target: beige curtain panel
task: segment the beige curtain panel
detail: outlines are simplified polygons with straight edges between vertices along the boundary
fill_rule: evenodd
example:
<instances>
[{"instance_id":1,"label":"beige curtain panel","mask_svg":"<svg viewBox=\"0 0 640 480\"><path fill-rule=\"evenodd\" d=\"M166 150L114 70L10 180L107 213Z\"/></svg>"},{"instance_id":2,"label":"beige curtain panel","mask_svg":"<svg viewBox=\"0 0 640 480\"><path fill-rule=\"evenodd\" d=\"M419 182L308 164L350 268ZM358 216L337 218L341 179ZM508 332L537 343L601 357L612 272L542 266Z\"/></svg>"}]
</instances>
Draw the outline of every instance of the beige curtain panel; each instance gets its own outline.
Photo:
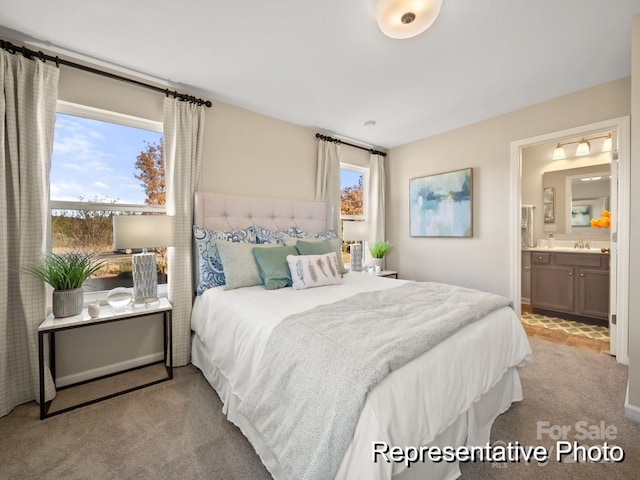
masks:
<instances>
[{"instance_id":1,"label":"beige curtain panel","mask_svg":"<svg viewBox=\"0 0 640 480\"><path fill-rule=\"evenodd\" d=\"M320 140L318 142L317 162L316 189L315 200L327 202L331 205L333 212L333 227L339 234L340 228L340 164L339 159L340 145L330 141Z\"/></svg>"},{"instance_id":2,"label":"beige curtain panel","mask_svg":"<svg viewBox=\"0 0 640 480\"><path fill-rule=\"evenodd\" d=\"M194 289L193 282L192 230L193 218L193 199L201 169L202 159L202 148L206 107L168 97L164 99L163 120L163 129L165 153L165 165L167 188L166 214L174 217L174 237L173 246L168 248L169 277L168 281L169 299L173 306L173 366L187 365L190 360L190 320Z\"/></svg>"},{"instance_id":3,"label":"beige curtain panel","mask_svg":"<svg viewBox=\"0 0 640 480\"><path fill-rule=\"evenodd\" d=\"M47 226L49 222L49 175L54 132L59 70L53 65L0 51L0 83L3 87L0 97L0 206L0 416L8 414L15 406L39 398L37 328L46 316L45 286L42 281L20 271L24 265L38 262L45 250ZM55 395L55 388L48 368L45 375L45 399L49 402Z\"/></svg>"}]
</instances>

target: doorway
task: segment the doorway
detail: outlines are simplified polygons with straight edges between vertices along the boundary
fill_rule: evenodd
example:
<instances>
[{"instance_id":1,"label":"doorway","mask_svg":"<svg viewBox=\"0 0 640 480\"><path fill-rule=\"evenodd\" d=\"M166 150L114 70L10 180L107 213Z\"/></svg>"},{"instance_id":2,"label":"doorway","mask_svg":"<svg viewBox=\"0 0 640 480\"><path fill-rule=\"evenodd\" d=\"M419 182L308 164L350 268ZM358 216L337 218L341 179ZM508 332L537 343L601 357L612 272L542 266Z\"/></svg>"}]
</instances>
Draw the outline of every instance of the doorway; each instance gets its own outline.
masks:
<instances>
[{"instance_id":1,"label":"doorway","mask_svg":"<svg viewBox=\"0 0 640 480\"><path fill-rule=\"evenodd\" d=\"M521 235L523 194L527 195L527 185L523 186L523 167L524 155L527 151L552 142L558 143L569 139L594 136L600 132L612 131L617 138L617 146L612 153L614 160L611 164L612 187L611 208L618 211L611 223L610 296L609 318L611 354L616 356L619 363L628 364L628 269L629 185L630 129L629 116L618 118L512 142L511 147L511 212L510 233L511 295L518 315L520 315L520 301L522 297L522 260L523 240ZM543 226L545 236L554 236L560 228L560 222ZM562 217L562 229L567 224L569 229L571 224L570 218ZM563 208L561 213L572 211L569 207ZM542 179L540 179L540 191L542 191ZM565 201L571 202L570 194ZM599 234L598 239L606 238Z\"/></svg>"}]
</instances>

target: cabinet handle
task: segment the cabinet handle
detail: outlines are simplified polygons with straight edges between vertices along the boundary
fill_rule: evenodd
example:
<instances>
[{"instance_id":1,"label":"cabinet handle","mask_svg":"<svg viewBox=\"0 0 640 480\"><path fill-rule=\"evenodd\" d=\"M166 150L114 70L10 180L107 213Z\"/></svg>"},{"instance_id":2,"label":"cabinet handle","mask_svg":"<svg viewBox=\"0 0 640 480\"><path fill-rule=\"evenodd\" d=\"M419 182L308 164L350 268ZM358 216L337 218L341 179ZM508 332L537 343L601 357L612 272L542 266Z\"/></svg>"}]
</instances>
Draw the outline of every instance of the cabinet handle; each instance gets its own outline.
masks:
<instances>
[{"instance_id":1,"label":"cabinet handle","mask_svg":"<svg viewBox=\"0 0 640 480\"><path fill-rule=\"evenodd\" d=\"M573 273L571 272L570 271L569 276L573 276Z\"/></svg>"},{"instance_id":2,"label":"cabinet handle","mask_svg":"<svg viewBox=\"0 0 640 480\"><path fill-rule=\"evenodd\" d=\"M585 276L584 273L581 273L580 276L583 277Z\"/></svg>"},{"instance_id":3,"label":"cabinet handle","mask_svg":"<svg viewBox=\"0 0 640 480\"><path fill-rule=\"evenodd\" d=\"M539 260L542 260L544 258L541 256L539 256Z\"/></svg>"}]
</instances>

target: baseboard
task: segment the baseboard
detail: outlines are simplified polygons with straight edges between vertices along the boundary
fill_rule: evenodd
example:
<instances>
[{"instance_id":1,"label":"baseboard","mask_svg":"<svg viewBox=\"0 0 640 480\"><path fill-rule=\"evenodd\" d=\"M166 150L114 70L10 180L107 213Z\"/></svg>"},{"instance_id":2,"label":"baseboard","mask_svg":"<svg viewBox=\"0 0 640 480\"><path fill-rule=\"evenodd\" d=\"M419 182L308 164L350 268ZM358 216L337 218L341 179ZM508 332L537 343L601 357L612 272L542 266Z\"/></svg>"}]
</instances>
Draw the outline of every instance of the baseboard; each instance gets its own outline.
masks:
<instances>
[{"instance_id":1,"label":"baseboard","mask_svg":"<svg viewBox=\"0 0 640 480\"><path fill-rule=\"evenodd\" d=\"M628 385L627 389L625 401L625 417L635 422L640 423L640 407L629 404L629 398Z\"/></svg>"},{"instance_id":2,"label":"baseboard","mask_svg":"<svg viewBox=\"0 0 640 480\"><path fill-rule=\"evenodd\" d=\"M525 297L521 298L521 304L527 305L531 305L530 298L523 298Z\"/></svg>"},{"instance_id":3,"label":"baseboard","mask_svg":"<svg viewBox=\"0 0 640 480\"><path fill-rule=\"evenodd\" d=\"M128 360L123 362L112 364L97 368L76 373L62 377L56 378L56 387L59 388L100 377L106 375L156 362L164 360L164 352L158 352Z\"/></svg>"}]
</instances>

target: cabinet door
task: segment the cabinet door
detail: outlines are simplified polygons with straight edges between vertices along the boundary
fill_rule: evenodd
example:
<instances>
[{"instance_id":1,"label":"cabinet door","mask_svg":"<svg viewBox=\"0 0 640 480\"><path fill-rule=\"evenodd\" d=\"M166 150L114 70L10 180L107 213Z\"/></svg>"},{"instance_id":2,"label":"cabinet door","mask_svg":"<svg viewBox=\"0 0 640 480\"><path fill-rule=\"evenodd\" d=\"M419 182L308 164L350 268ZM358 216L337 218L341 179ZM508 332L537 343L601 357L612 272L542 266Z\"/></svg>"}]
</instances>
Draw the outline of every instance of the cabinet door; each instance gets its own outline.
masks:
<instances>
[{"instance_id":1,"label":"cabinet door","mask_svg":"<svg viewBox=\"0 0 640 480\"><path fill-rule=\"evenodd\" d=\"M607 320L609 312L609 272L606 270L596 270L584 268L578 268L578 314L591 317Z\"/></svg>"},{"instance_id":2,"label":"cabinet door","mask_svg":"<svg viewBox=\"0 0 640 480\"><path fill-rule=\"evenodd\" d=\"M532 282L531 286L532 302L532 307L537 308L566 312L570 313L574 311L574 268L570 267L546 265L540 265L532 264Z\"/></svg>"}]
</instances>

